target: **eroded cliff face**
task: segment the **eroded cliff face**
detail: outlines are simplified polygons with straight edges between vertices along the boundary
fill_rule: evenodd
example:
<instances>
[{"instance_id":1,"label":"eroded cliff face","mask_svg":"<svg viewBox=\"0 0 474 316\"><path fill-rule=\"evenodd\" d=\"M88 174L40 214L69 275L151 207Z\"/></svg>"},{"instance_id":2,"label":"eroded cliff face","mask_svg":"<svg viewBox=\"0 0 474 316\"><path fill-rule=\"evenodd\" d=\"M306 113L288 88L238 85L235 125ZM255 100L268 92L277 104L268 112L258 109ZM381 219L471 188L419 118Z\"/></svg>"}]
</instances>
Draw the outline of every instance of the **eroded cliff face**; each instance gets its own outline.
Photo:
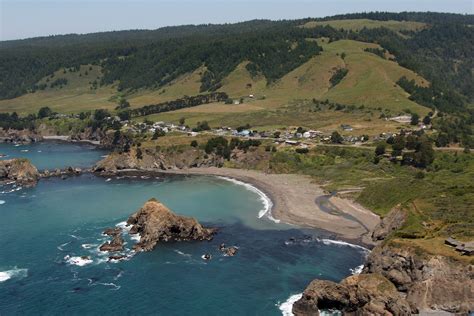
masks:
<instances>
[{"instance_id":1,"label":"eroded cliff face","mask_svg":"<svg viewBox=\"0 0 474 316\"><path fill-rule=\"evenodd\" d=\"M372 234L373 241L378 244L369 255L362 273L357 276L351 276L338 283L328 281L314 280L306 289L301 299L294 304L293 311L296 315L319 315L318 309L337 309L342 311L344 315L405 315L416 314L426 311L442 311L465 315L474 310L474 265L451 258L438 255L432 255L405 244L397 243L397 239L393 238L384 241L390 234L400 228L406 219L406 214L399 205L392 210L374 230Z\"/></svg>"},{"instance_id":2,"label":"eroded cliff face","mask_svg":"<svg viewBox=\"0 0 474 316\"><path fill-rule=\"evenodd\" d=\"M376 247L368 257L363 274L378 273L382 275L395 285L398 291L404 294L414 313L425 310L441 310L454 313L467 313L474 310L474 266L451 258L438 255L435 256L420 252L413 248L401 247L394 241L382 246Z\"/></svg>"},{"instance_id":3,"label":"eroded cliff face","mask_svg":"<svg viewBox=\"0 0 474 316\"><path fill-rule=\"evenodd\" d=\"M151 199L145 203L143 207L130 217L127 222L127 225L131 225L130 234L140 234L140 241L134 245L134 249L138 251L149 251L153 249L158 242L179 241L194 241L211 240L215 232L215 229L209 228L205 228L193 218L177 215L172 212L164 205L155 199Z\"/></svg>"},{"instance_id":4,"label":"eroded cliff face","mask_svg":"<svg viewBox=\"0 0 474 316\"><path fill-rule=\"evenodd\" d=\"M40 175L36 167L29 162L29 160L21 158L5 160L0 160L0 181L13 181L18 184L24 186L35 186L40 176Z\"/></svg>"},{"instance_id":5,"label":"eroded cliff face","mask_svg":"<svg viewBox=\"0 0 474 316\"><path fill-rule=\"evenodd\" d=\"M140 149L141 153L141 157L137 152L137 148L133 148L128 152L120 153L114 152L96 164L93 169L94 172L113 173L126 169L157 170L180 169L186 168L199 167L222 166L224 162L223 158L213 154L207 155L201 150L190 147L191 148L181 151L159 152L149 149Z\"/></svg>"}]
</instances>

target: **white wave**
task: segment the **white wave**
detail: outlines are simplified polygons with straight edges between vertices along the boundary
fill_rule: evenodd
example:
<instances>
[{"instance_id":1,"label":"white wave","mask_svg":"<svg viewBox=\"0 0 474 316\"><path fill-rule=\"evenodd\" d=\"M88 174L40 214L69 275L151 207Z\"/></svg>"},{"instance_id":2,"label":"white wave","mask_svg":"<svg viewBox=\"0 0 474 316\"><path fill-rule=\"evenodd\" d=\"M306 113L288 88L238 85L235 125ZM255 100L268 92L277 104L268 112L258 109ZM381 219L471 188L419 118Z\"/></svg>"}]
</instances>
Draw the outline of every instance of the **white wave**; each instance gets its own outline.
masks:
<instances>
[{"instance_id":1,"label":"white wave","mask_svg":"<svg viewBox=\"0 0 474 316\"><path fill-rule=\"evenodd\" d=\"M129 224L128 226L126 221L122 221L122 222L117 223L115 226L124 230L125 230L129 231L131 228L131 227Z\"/></svg>"},{"instance_id":2,"label":"white wave","mask_svg":"<svg viewBox=\"0 0 474 316\"><path fill-rule=\"evenodd\" d=\"M1 191L0 193L2 194L6 194L18 191L22 189L22 187L16 187L16 185L13 185L13 188L10 190Z\"/></svg>"},{"instance_id":3,"label":"white wave","mask_svg":"<svg viewBox=\"0 0 474 316\"><path fill-rule=\"evenodd\" d=\"M342 314L342 312L338 310L319 310L320 316L341 316Z\"/></svg>"},{"instance_id":4,"label":"white wave","mask_svg":"<svg viewBox=\"0 0 474 316\"><path fill-rule=\"evenodd\" d=\"M57 249L61 251L64 251L63 247L69 244L71 242L67 242L62 244L58 246L57 245Z\"/></svg>"},{"instance_id":5,"label":"white wave","mask_svg":"<svg viewBox=\"0 0 474 316\"><path fill-rule=\"evenodd\" d=\"M85 243L87 244L83 244L80 246L84 249L90 249L97 246L97 244L89 244Z\"/></svg>"},{"instance_id":6,"label":"white wave","mask_svg":"<svg viewBox=\"0 0 474 316\"><path fill-rule=\"evenodd\" d=\"M43 151L39 150L36 152L40 153Z\"/></svg>"},{"instance_id":7,"label":"white wave","mask_svg":"<svg viewBox=\"0 0 474 316\"><path fill-rule=\"evenodd\" d=\"M359 249L367 253L371 251L370 250L362 246L353 244L346 242L337 240L323 239L317 239L323 243L323 244L328 245L346 246Z\"/></svg>"},{"instance_id":8,"label":"white wave","mask_svg":"<svg viewBox=\"0 0 474 316\"><path fill-rule=\"evenodd\" d=\"M94 261L88 257L82 257L74 256L76 257L71 257L68 255L63 258L67 261L66 262L72 265L83 266L88 265L86 264L90 264Z\"/></svg>"},{"instance_id":9,"label":"white wave","mask_svg":"<svg viewBox=\"0 0 474 316\"><path fill-rule=\"evenodd\" d=\"M0 271L0 282L4 282L12 278L22 278L27 277L28 269L20 269L15 267L14 269L5 271Z\"/></svg>"},{"instance_id":10,"label":"white wave","mask_svg":"<svg viewBox=\"0 0 474 316\"><path fill-rule=\"evenodd\" d=\"M23 149L25 150L21 150L21 152L29 152L29 150L27 149Z\"/></svg>"},{"instance_id":11,"label":"white wave","mask_svg":"<svg viewBox=\"0 0 474 316\"><path fill-rule=\"evenodd\" d=\"M113 283L104 283L98 282L95 284L106 286L113 287L112 291L113 290L118 290L122 287Z\"/></svg>"},{"instance_id":12,"label":"white wave","mask_svg":"<svg viewBox=\"0 0 474 316\"><path fill-rule=\"evenodd\" d=\"M2 200L0 200L0 205L2 205L6 203L6 201Z\"/></svg>"},{"instance_id":13,"label":"white wave","mask_svg":"<svg viewBox=\"0 0 474 316\"><path fill-rule=\"evenodd\" d=\"M352 274L352 275L356 275L361 273L364 267L363 263L362 265L360 265L354 268L351 268L350 270Z\"/></svg>"},{"instance_id":14,"label":"white wave","mask_svg":"<svg viewBox=\"0 0 474 316\"><path fill-rule=\"evenodd\" d=\"M282 313L283 316L293 316L292 310L293 304L301 298L303 294L301 293L297 294L295 294L290 296L286 301L280 304L277 304L278 307Z\"/></svg>"},{"instance_id":15,"label":"white wave","mask_svg":"<svg viewBox=\"0 0 474 316\"><path fill-rule=\"evenodd\" d=\"M13 146L17 147L21 146L21 144L16 144Z\"/></svg>"},{"instance_id":16,"label":"white wave","mask_svg":"<svg viewBox=\"0 0 474 316\"><path fill-rule=\"evenodd\" d=\"M108 182L112 180L111 178L108 178L104 181L107 182Z\"/></svg>"},{"instance_id":17,"label":"white wave","mask_svg":"<svg viewBox=\"0 0 474 316\"><path fill-rule=\"evenodd\" d=\"M178 250L173 250L180 255L187 257L191 257L193 255L189 254L188 254Z\"/></svg>"},{"instance_id":18,"label":"white wave","mask_svg":"<svg viewBox=\"0 0 474 316\"><path fill-rule=\"evenodd\" d=\"M229 181L235 184L243 186L248 190L253 192L260 196L259 197L263 205L263 209L260 210L258 214L258 218L261 218L265 216L269 219L276 223L278 223L281 221L272 217L271 212L271 210L273 206L273 204L270 198L263 192L259 189L252 185L232 178L221 176L216 176L219 178L224 180Z\"/></svg>"},{"instance_id":19,"label":"white wave","mask_svg":"<svg viewBox=\"0 0 474 316\"><path fill-rule=\"evenodd\" d=\"M120 271L114 278L114 280L118 280L121 276L122 277L124 272L122 271Z\"/></svg>"},{"instance_id":20,"label":"white wave","mask_svg":"<svg viewBox=\"0 0 474 316\"><path fill-rule=\"evenodd\" d=\"M137 233L138 234L130 234L130 238L135 241L139 242L141 239L141 235Z\"/></svg>"}]
</instances>

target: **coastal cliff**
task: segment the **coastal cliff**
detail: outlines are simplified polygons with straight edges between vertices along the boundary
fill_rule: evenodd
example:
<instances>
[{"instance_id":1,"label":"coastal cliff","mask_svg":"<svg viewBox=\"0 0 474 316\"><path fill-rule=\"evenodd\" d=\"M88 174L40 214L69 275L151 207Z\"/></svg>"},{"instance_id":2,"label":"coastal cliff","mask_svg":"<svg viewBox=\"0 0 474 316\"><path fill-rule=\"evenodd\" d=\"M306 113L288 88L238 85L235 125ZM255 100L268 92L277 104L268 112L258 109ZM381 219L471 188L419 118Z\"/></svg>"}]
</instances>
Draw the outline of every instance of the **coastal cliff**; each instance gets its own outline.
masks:
<instances>
[{"instance_id":1,"label":"coastal cliff","mask_svg":"<svg viewBox=\"0 0 474 316\"><path fill-rule=\"evenodd\" d=\"M140 241L134 245L134 249L138 251L149 251L153 249L160 240L164 242L173 241L211 240L216 229L209 228L205 228L193 218L177 215L156 199L150 199L135 213L128 218L127 225L131 225L130 234L140 234Z\"/></svg>"},{"instance_id":2,"label":"coastal cliff","mask_svg":"<svg viewBox=\"0 0 474 316\"><path fill-rule=\"evenodd\" d=\"M40 177L40 175L36 167L29 162L29 160L21 158L5 160L0 160L0 181L13 181L17 184L25 186L34 186L37 182Z\"/></svg>"},{"instance_id":3,"label":"coastal cliff","mask_svg":"<svg viewBox=\"0 0 474 316\"><path fill-rule=\"evenodd\" d=\"M415 247L399 243L396 238L389 238L390 234L400 228L406 219L406 214L398 204L373 231L372 238L378 244L367 257L364 269L360 275L347 277L339 283L329 281L315 280L308 285L301 299L294 304L292 312L296 315L319 315L319 309L336 309L342 311L344 315L360 314L409 315L429 311L441 311L465 315L474 310L474 265L448 257L439 255L432 255Z\"/></svg>"},{"instance_id":4,"label":"coastal cliff","mask_svg":"<svg viewBox=\"0 0 474 316\"><path fill-rule=\"evenodd\" d=\"M6 129L0 128L0 142L23 143L27 143L38 142L43 140L43 136L40 132L34 131L28 129L20 130L10 129Z\"/></svg>"},{"instance_id":5,"label":"coastal cliff","mask_svg":"<svg viewBox=\"0 0 474 316\"><path fill-rule=\"evenodd\" d=\"M202 150L191 148L181 151L175 151L165 152L155 151L151 149L143 149L131 148L129 152L121 152L123 153L113 152L94 166L93 171L108 174L113 174L122 170L132 169L147 170L160 170L179 169L197 167L222 166L225 160L221 157L213 154L206 155Z\"/></svg>"},{"instance_id":6,"label":"coastal cliff","mask_svg":"<svg viewBox=\"0 0 474 316\"><path fill-rule=\"evenodd\" d=\"M413 313L417 313L426 310L440 310L449 312L466 314L474 309L474 266L448 257L437 255L431 255L406 246L399 244L394 240L382 246L376 247L368 257L363 274L381 274L395 286L409 304Z\"/></svg>"}]
</instances>

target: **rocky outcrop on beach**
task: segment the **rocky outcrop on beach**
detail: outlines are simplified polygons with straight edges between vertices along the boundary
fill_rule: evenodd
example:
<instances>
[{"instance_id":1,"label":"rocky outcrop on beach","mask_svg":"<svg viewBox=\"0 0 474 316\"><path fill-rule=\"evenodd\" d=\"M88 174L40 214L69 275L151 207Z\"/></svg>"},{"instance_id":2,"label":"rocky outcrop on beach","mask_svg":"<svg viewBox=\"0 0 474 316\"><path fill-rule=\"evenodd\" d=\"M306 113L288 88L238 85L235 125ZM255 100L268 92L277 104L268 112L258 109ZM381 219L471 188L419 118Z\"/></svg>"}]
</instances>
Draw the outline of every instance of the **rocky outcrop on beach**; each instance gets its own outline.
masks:
<instances>
[{"instance_id":1,"label":"rocky outcrop on beach","mask_svg":"<svg viewBox=\"0 0 474 316\"><path fill-rule=\"evenodd\" d=\"M333 309L341 311L345 315L411 315L410 308L406 301L401 297L392 283L382 276L378 274L363 274L348 277L338 284L330 281L322 280L315 280L307 287L302 296L293 306L293 314L298 316L307 315L319 315L319 310L328 310Z\"/></svg>"},{"instance_id":2,"label":"rocky outcrop on beach","mask_svg":"<svg viewBox=\"0 0 474 316\"><path fill-rule=\"evenodd\" d=\"M0 181L13 181L17 184L24 186L35 186L40 176L40 175L36 167L29 162L29 160L21 158L15 158L17 159L3 160L0 161Z\"/></svg>"},{"instance_id":3,"label":"rocky outcrop on beach","mask_svg":"<svg viewBox=\"0 0 474 316\"><path fill-rule=\"evenodd\" d=\"M142 208L128 218L127 225L131 225L130 234L140 234L140 241L134 245L134 249L138 251L149 251L153 249L158 242L181 241L194 241L211 240L216 230L211 228L205 228L193 218L177 215L156 199L151 199L144 204Z\"/></svg>"},{"instance_id":4,"label":"rocky outcrop on beach","mask_svg":"<svg viewBox=\"0 0 474 316\"><path fill-rule=\"evenodd\" d=\"M207 167L214 166L218 167L223 165L224 161L222 157L212 154L208 155L201 150L191 147L185 150L179 151L175 150L167 152L148 148L143 148L139 149L134 147L128 152L124 152L120 153L116 152L112 153L95 165L93 169L94 172L110 175L115 174L123 170L129 170L131 169L147 171L154 171L172 170L197 167Z\"/></svg>"}]
</instances>

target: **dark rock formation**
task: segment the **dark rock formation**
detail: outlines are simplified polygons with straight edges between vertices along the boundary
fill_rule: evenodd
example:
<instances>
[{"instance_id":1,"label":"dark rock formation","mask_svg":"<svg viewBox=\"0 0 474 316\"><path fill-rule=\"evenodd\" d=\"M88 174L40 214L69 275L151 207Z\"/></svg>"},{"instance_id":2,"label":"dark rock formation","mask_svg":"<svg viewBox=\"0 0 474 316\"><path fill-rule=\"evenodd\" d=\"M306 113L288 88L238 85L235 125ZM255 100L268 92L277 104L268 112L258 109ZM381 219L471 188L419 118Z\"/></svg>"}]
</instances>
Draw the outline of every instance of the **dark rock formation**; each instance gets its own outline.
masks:
<instances>
[{"instance_id":1,"label":"dark rock formation","mask_svg":"<svg viewBox=\"0 0 474 316\"><path fill-rule=\"evenodd\" d=\"M125 255L113 255L108 257L108 261L119 261L124 259L127 258Z\"/></svg>"},{"instance_id":2,"label":"dark rock formation","mask_svg":"<svg viewBox=\"0 0 474 316\"><path fill-rule=\"evenodd\" d=\"M375 242L380 241L386 238L389 234L398 229L403 225L406 219L406 212L402 209L400 205L395 206L382 220L374 229L372 233L372 240Z\"/></svg>"},{"instance_id":3,"label":"dark rock formation","mask_svg":"<svg viewBox=\"0 0 474 316\"><path fill-rule=\"evenodd\" d=\"M111 252L115 252L122 251L124 247L124 241L121 235L122 231L120 228L109 228L104 231L105 236L106 235L112 236L112 240L107 242L100 246L99 250L102 251Z\"/></svg>"},{"instance_id":4,"label":"dark rock formation","mask_svg":"<svg viewBox=\"0 0 474 316\"><path fill-rule=\"evenodd\" d=\"M36 167L29 162L29 160L21 158L16 158L18 159L2 160L0 162L0 181L13 181L19 185L28 186L35 186L40 176L38 171Z\"/></svg>"},{"instance_id":5,"label":"dark rock formation","mask_svg":"<svg viewBox=\"0 0 474 316\"><path fill-rule=\"evenodd\" d=\"M229 256L233 256L237 254L238 248L233 246L229 246L231 247L226 247L221 249L221 250L225 255Z\"/></svg>"},{"instance_id":6,"label":"dark rock formation","mask_svg":"<svg viewBox=\"0 0 474 316\"><path fill-rule=\"evenodd\" d=\"M385 278L378 274L353 275L345 279L339 284L330 281L318 280L311 282L304 292L302 298L296 302L293 307L293 313L298 316L303 315L319 315L319 309L335 309L343 312L344 315L409 315L411 314L409 305L403 299L392 284Z\"/></svg>"},{"instance_id":7,"label":"dark rock formation","mask_svg":"<svg viewBox=\"0 0 474 316\"><path fill-rule=\"evenodd\" d=\"M140 234L140 241L133 248L138 251L149 251L153 249L159 241L167 242L170 241L210 240L211 240L216 229L206 228L203 227L193 218L176 215L165 206L154 198L145 203L143 207L130 217L127 222L127 225L131 225L130 234Z\"/></svg>"}]
</instances>

